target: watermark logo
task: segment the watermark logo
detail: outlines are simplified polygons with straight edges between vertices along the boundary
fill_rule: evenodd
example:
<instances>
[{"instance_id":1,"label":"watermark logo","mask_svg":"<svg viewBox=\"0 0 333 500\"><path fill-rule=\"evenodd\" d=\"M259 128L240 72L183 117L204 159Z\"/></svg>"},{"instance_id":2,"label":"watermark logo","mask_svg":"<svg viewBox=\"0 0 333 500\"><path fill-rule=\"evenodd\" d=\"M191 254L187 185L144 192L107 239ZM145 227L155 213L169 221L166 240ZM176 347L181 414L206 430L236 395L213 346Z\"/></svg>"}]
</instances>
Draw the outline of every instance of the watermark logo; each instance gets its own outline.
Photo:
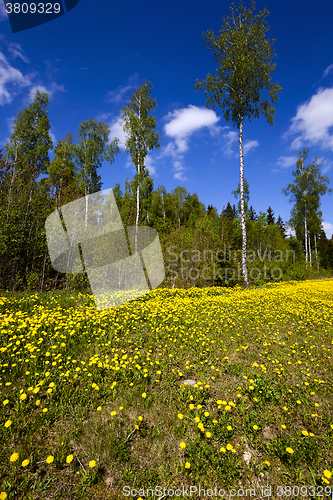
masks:
<instances>
[{"instance_id":1,"label":"watermark logo","mask_svg":"<svg viewBox=\"0 0 333 500\"><path fill-rule=\"evenodd\" d=\"M79 0L43 0L39 1L23 0L2 0L4 4L13 33L16 33L22 31L44 24L65 14L74 8L78 4Z\"/></svg>"},{"instance_id":2,"label":"watermark logo","mask_svg":"<svg viewBox=\"0 0 333 500\"><path fill-rule=\"evenodd\" d=\"M87 273L96 304L98 310L107 309L127 302L145 294L159 285L165 279L165 271L162 251L157 231L151 227L141 226L136 232L136 227L130 226L125 231L112 189L108 189L79 199L69 203L54 211L47 219L45 225L48 248L52 265L55 270L65 273Z\"/></svg>"}]
</instances>

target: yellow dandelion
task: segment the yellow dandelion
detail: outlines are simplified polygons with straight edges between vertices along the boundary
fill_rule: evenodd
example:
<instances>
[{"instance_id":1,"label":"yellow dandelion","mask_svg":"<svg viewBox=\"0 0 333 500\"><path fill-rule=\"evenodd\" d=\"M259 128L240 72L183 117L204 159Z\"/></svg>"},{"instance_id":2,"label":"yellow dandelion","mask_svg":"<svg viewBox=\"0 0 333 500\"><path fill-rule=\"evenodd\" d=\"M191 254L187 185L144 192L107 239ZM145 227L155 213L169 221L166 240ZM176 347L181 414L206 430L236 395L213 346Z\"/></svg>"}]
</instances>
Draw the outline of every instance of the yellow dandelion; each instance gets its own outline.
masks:
<instances>
[{"instance_id":1,"label":"yellow dandelion","mask_svg":"<svg viewBox=\"0 0 333 500\"><path fill-rule=\"evenodd\" d=\"M308 436L309 435L307 431L303 430L302 433L304 436Z\"/></svg>"},{"instance_id":2,"label":"yellow dandelion","mask_svg":"<svg viewBox=\"0 0 333 500\"><path fill-rule=\"evenodd\" d=\"M184 418L182 414L180 413L179 412L178 417L181 421L183 418Z\"/></svg>"},{"instance_id":3,"label":"yellow dandelion","mask_svg":"<svg viewBox=\"0 0 333 500\"><path fill-rule=\"evenodd\" d=\"M184 449L186 447L186 443L184 442L182 442L179 444L180 448Z\"/></svg>"},{"instance_id":4,"label":"yellow dandelion","mask_svg":"<svg viewBox=\"0 0 333 500\"><path fill-rule=\"evenodd\" d=\"M256 430L260 429L259 428L257 425L253 425L253 429Z\"/></svg>"},{"instance_id":5,"label":"yellow dandelion","mask_svg":"<svg viewBox=\"0 0 333 500\"><path fill-rule=\"evenodd\" d=\"M96 461L93 460L89 462L89 466L90 468L94 468L96 465Z\"/></svg>"},{"instance_id":6,"label":"yellow dandelion","mask_svg":"<svg viewBox=\"0 0 333 500\"><path fill-rule=\"evenodd\" d=\"M73 455L68 455L66 459L66 463L68 463L68 464L72 462L73 458L74 458Z\"/></svg>"},{"instance_id":7,"label":"yellow dandelion","mask_svg":"<svg viewBox=\"0 0 333 500\"><path fill-rule=\"evenodd\" d=\"M22 467L24 467L28 466L30 462L29 459L25 459L22 463Z\"/></svg>"},{"instance_id":8,"label":"yellow dandelion","mask_svg":"<svg viewBox=\"0 0 333 500\"><path fill-rule=\"evenodd\" d=\"M294 451L291 447L287 447L286 449L287 453L292 454L294 453Z\"/></svg>"},{"instance_id":9,"label":"yellow dandelion","mask_svg":"<svg viewBox=\"0 0 333 500\"><path fill-rule=\"evenodd\" d=\"M97 406L97 411L101 411L102 407L100 405L98 408Z\"/></svg>"},{"instance_id":10,"label":"yellow dandelion","mask_svg":"<svg viewBox=\"0 0 333 500\"><path fill-rule=\"evenodd\" d=\"M46 409L45 407L42 411L45 413L48 411L47 407Z\"/></svg>"},{"instance_id":11,"label":"yellow dandelion","mask_svg":"<svg viewBox=\"0 0 333 500\"><path fill-rule=\"evenodd\" d=\"M54 457L52 456L48 456L46 460L47 463L49 464L53 462L54 461Z\"/></svg>"},{"instance_id":12,"label":"yellow dandelion","mask_svg":"<svg viewBox=\"0 0 333 500\"><path fill-rule=\"evenodd\" d=\"M232 450L233 448L234 447L230 444L227 444L226 449L228 450Z\"/></svg>"},{"instance_id":13,"label":"yellow dandelion","mask_svg":"<svg viewBox=\"0 0 333 500\"><path fill-rule=\"evenodd\" d=\"M19 457L19 453L13 453L10 458L10 461L13 462L17 461Z\"/></svg>"},{"instance_id":14,"label":"yellow dandelion","mask_svg":"<svg viewBox=\"0 0 333 500\"><path fill-rule=\"evenodd\" d=\"M0 495L0 500L6 500L7 498L7 493L5 492L1 492Z\"/></svg>"},{"instance_id":15,"label":"yellow dandelion","mask_svg":"<svg viewBox=\"0 0 333 500\"><path fill-rule=\"evenodd\" d=\"M213 435L209 432L207 432L206 435L207 438L209 438Z\"/></svg>"},{"instance_id":16,"label":"yellow dandelion","mask_svg":"<svg viewBox=\"0 0 333 500\"><path fill-rule=\"evenodd\" d=\"M185 468L188 469L191 467L191 464L188 462L185 463Z\"/></svg>"},{"instance_id":17,"label":"yellow dandelion","mask_svg":"<svg viewBox=\"0 0 333 500\"><path fill-rule=\"evenodd\" d=\"M264 463L268 466L270 466L270 463L267 459Z\"/></svg>"},{"instance_id":18,"label":"yellow dandelion","mask_svg":"<svg viewBox=\"0 0 333 500\"><path fill-rule=\"evenodd\" d=\"M330 479L332 476L331 472L327 470L323 470L325 471L323 472L324 476L328 479Z\"/></svg>"},{"instance_id":19,"label":"yellow dandelion","mask_svg":"<svg viewBox=\"0 0 333 500\"><path fill-rule=\"evenodd\" d=\"M231 431L232 430L232 426L228 425L230 426L227 426L227 430Z\"/></svg>"},{"instance_id":20,"label":"yellow dandelion","mask_svg":"<svg viewBox=\"0 0 333 500\"><path fill-rule=\"evenodd\" d=\"M142 392L142 397L145 398L146 398L147 394L144 392L143 394Z\"/></svg>"},{"instance_id":21,"label":"yellow dandelion","mask_svg":"<svg viewBox=\"0 0 333 500\"><path fill-rule=\"evenodd\" d=\"M7 428L11 426L12 422L13 421L9 420L5 422L4 426Z\"/></svg>"},{"instance_id":22,"label":"yellow dandelion","mask_svg":"<svg viewBox=\"0 0 333 500\"><path fill-rule=\"evenodd\" d=\"M223 447L219 450L224 453L226 452L226 449Z\"/></svg>"}]
</instances>

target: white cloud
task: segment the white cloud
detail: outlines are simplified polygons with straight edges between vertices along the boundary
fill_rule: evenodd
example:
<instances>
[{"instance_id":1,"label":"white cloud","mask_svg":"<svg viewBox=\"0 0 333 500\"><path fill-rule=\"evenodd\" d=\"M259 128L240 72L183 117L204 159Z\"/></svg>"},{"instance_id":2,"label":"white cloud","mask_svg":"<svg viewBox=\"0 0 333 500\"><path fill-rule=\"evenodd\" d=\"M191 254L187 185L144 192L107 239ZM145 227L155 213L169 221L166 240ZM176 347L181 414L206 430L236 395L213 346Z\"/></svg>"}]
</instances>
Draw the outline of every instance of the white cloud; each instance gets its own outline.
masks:
<instances>
[{"instance_id":1,"label":"white cloud","mask_svg":"<svg viewBox=\"0 0 333 500\"><path fill-rule=\"evenodd\" d=\"M138 75L136 72L135 74L130 76L128 80L128 84L124 86L120 86L116 89L108 92L107 101L107 102L111 102L118 103L125 101L124 96L129 90L134 90L137 85Z\"/></svg>"},{"instance_id":2,"label":"white cloud","mask_svg":"<svg viewBox=\"0 0 333 500\"><path fill-rule=\"evenodd\" d=\"M320 88L317 93L310 98L307 102L298 107L296 115L292 120L293 123L285 135L286 138L291 135L298 134L291 146L292 148L299 149L305 141L333 150L333 136L329 132L329 128L333 126L333 88Z\"/></svg>"},{"instance_id":3,"label":"white cloud","mask_svg":"<svg viewBox=\"0 0 333 500\"><path fill-rule=\"evenodd\" d=\"M200 108L189 104L189 107L174 111L169 113L164 119L172 119L164 127L166 135L174 139L180 153L185 152L188 148L188 141L190 136L196 131L204 127L208 127L210 128L214 127L220 118L216 116L215 111L204 108Z\"/></svg>"},{"instance_id":4,"label":"white cloud","mask_svg":"<svg viewBox=\"0 0 333 500\"><path fill-rule=\"evenodd\" d=\"M333 64L332 64L328 66L325 70L323 74L323 77L322 78L326 77L332 70L333 72Z\"/></svg>"},{"instance_id":5,"label":"white cloud","mask_svg":"<svg viewBox=\"0 0 333 500\"><path fill-rule=\"evenodd\" d=\"M323 163L322 170L322 174L326 174L332 167L333 165L333 161L329 160L325 160L324 158Z\"/></svg>"},{"instance_id":6,"label":"white cloud","mask_svg":"<svg viewBox=\"0 0 333 500\"><path fill-rule=\"evenodd\" d=\"M13 42L8 42L10 43L7 43L8 50L13 58L19 57L21 59L26 63L28 63L30 62L28 58L22 53L23 50L21 45L17 43Z\"/></svg>"},{"instance_id":7,"label":"white cloud","mask_svg":"<svg viewBox=\"0 0 333 500\"><path fill-rule=\"evenodd\" d=\"M0 51L0 105L10 104L17 93L17 87L25 87L31 85L31 82L29 76L24 76L21 71L17 69L10 65L4 54Z\"/></svg>"},{"instance_id":8,"label":"white cloud","mask_svg":"<svg viewBox=\"0 0 333 500\"><path fill-rule=\"evenodd\" d=\"M184 173L185 170L186 172L186 167L183 166L181 162L176 160L173 164L174 165L173 168L174 176L173 174L174 179L177 179L181 181L185 181L188 179L183 175Z\"/></svg>"},{"instance_id":9,"label":"white cloud","mask_svg":"<svg viewBox=\"0 0 333 500\"><path fill-rule=\"evenodd\" d=\"M297 156L280 156L277 161L277 165L284 169L288 168L292 166L296 166Z\"/></svg>"},{"instance_id":10,"label":"white cloud","mask_svg":"<svg viewBox=\"0 0 333 500\"><path fill-rule=\"evenodd\" d=\"M148 169L149 173L151 176L156 174L156 167L154 164L154 160L150 157L152 156L147 155L144 162L146 168Z\"/></svg>"},{"instance_id":11,"label":"white cloud","mask_svg":"<svg viewBox=\"0 0 333 500\"><path fill-rule=\"evenodd\" d=\"M260 143L256 140L248 140L250 141L246 141L243 147L243 149L244 155L248 153L251 149L256 148L259 144Z\"/></svg>"},{"instance_id":12,"label":"white cloud","mask_svg":"<svg viewBox=\"0 0 333 500\"><path fill-rule=\"evenodd\" d=\"M228 156L232 156L234 153L232 149L234 142L238 140L238 135L236 131L231 130L224 134L223 133L223 137L225 140L224 148L224 153Z\"/></svg>"},{"instance_id":13,"label":"white cloud","mask_svg":"<svg viewBox=\"0 0 333 500\"><path fill-rule=\"evenodd\" d=\"M325 232L328 238L330 238L332 236L333 232L333 224L328 222L323 222L323 225L322 223Z\"/></svg>"},{"instance_id":14,"label":"white cloud","mask_svg":"<svg viewBox=\"0 0 333 500\"><path fill-rule=\"evenodd\" d=\"M158 158L169 156L173 158L173 178L184 181L188 179L183 175L187 169L182 163L183 155L189 148L189 140L192 134L201 129L207 127L212 135L216 135L221 128L216 125L220 118L216 115L215 111L200 107L189 105L188 107L169 112L162 120L169 120L164 127L165 134L174 140L168 143L165 147L161 148L161 152Z\"/></svg>"},{"instance_id":15,"label":"white cloud","mask_svg":"<svg viewBox=\"0 0 333 500\"><path fill-rule=\"evenodd\" d=\"M110 143L116 136L118 138L120 142L119 144L119 148L123 150L125 150L125 142L127 138L127 137L121 125L120 126L121 115L118 116L118 117L114 119L114 121L109 124L110 130L109 139Z\"/></svg>"}]
</instances>

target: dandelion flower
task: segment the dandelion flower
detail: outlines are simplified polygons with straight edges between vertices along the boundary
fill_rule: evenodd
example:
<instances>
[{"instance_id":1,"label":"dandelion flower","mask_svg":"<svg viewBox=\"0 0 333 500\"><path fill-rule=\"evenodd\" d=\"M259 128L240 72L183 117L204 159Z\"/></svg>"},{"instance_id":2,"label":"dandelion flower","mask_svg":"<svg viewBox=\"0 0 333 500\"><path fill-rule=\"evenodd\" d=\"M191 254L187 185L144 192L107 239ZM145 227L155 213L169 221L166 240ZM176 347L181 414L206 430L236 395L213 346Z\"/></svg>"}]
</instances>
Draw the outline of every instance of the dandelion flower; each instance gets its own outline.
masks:
<instances>
[{"instance_id":1,"label":"dandelion flower","mask_svg":"<svg viewBox=\"0 0 333 500\"><path fill-rule=\"evenodd\" d=\"M96 461L93 460L89 462L89 466L90 468L94 468L96 465Z\"/></svg>"},{"instance_id":2,"label":"dandelion flower","mask_svg":"<svg viewBox=\"0 0 333 500\"><path fill-rule=\"evenodd\" d=\"M267 459L264 463L268 466L270 466L270 463Z\"/></svg>"},{"instance_id":3,"label":"dandelion flower","mask_svg":"<svg viewBox=\"0 0 333 500\"><path fill-rule=\"evenodd\" d=\"M233 448L234 447L230 444L227 444L226 448L228 449L226 450L232 450Z\"/></svg>"},{"instance_id":4,"label":"dandelion flower","mask_svg":"<svg viewBox=\"0 0 333 500\"><path fill-rule=\"evenodd\" d=\"M7 428L11 426L12 422L13 421L9 420L5 422L4 426Z\"/></svg>"},{"instance_id":5,"label":"dandelion flower","mask_svg":"<svg viewBox=\"0 0 333 500\"><path fill-rule=\"evenodd\" d=\"M253 425L253 429L256 430L260 429L259 428L257 425Z\"/></svg>"},{"instance_id":6,"label":"dandelion flower","mask_svg":"<svg viewBox=\"0 0 333 500\"><path fill-rule=\"evenodd\" d=\"M22 462L22 466L25 467L28 465L29 465L30 462L29 459L27 459Z\"/></svg>"},{"instance_id":7,"label":"dandelion flower","mask_svg":"<svg viewBox=\"0 0 333 500\"><path fill-rule=\"evenodd\" d=\"M7 493L5 492L1 492L0 495L0 500L6 500L7 498Z\"/></svg>"},{"instance_id":8,"label":"dandelion flower","mask_svg":"<svg viewBox=\"0 0 333 500\"><path fill-rule=\"evenodd\" d=\"M323 472L324 476L328 479L330 479L332 476L331 472L327 470L323 470L325 471Z\"/></svg>"},{"instance_id":9,"label":"dandelion flower","mask_svg":"<svg viewBox=\"0 0 333 500\"><path fill-rule=\"evenodd\" d=\"M188 462L185 463L185 468L188 469L191 467L191 464Z\"/></svg>"},{"instance_id":10,"label":"dandelion flower","mask_svg":"<svg viewBox=\"0 0 333 500\"><path fill-rule=\"evenodd\" d=\"M74 458L73 455L68 455L66 459L66 463L68 463L68 464L72 462L73 458Z\"/></svg>"},{"instance_id":11,"label":"dandelion flower","mask_svg":"<svg viewBox=\"0 0 333 500\"><path fill-rule=\"evenodd\" d=\"M230 426L227 426L227 430L231 431L232 430L232 426L228 425Z\"/></svg>"},{"instance_id":12,"label":"dandelion flower","mask_svg":"<svg viewBox=\"0 0 333 500\"><path fill-rule=\"evenodd\" d=\"M213 435L209 432L207 432L206 435L207 438L209 438Z\"/></svg>"},{"instance_id":13,"label":"dandelion flower","mask_svg":"<svg viewBox=\"0 0 333 500\"><path fill-rule=\"evenodd\" d=\"M19 454L17 453L13 453L10 458L10 461L13 462L17 461L18 457L19 459Z\"/></svg>"},{"instance_id":14,"label":"dandelion flower","mask_svg":"<svg viewBox=\"0 0 333 500\"><path fill-rule=\"evenodd\" d=\"M182 414L180 413L179 412L178 417L181 421L183 418L184 418Z\"/></svg>"},{"instance_id":15,"label":"dandelion flower","mask_svg":"<svg viewBox=\"0 0 333 500\"><path fill-rule=\"evenodd\" d=\"M180 448L184 449L186 447L186 443L184 442L182 442L179 444Z\"/></svg>"},{"instance_id":16,"label":"dandelion flower","mask_svg":"<svg viewBox=\"0 0 333 500\"><path fill-rule=\"evenodd\" d=\"M146 398L147 394L144 392L143 394L142 392L142 397L145 398Z\"/></svg>"},{"instance_id":17,"label":"dandelion flower","mask_svg":"<svg viewBox=\"0 0 333 500\"><path fill-rule=\"evenodd\" d=\"M309 435L307 431L303 430L302 433L304 436L308 436Z\"/></svg>"},{"instance_id":18,"label":"dandelion flower","mask_svg":"<svg viewBox=\"0 0 333 500\"><path fill-rule=\"evenodd\" d=\"M293 454L294 452L294 450L292 448L288 447L287 446L286 450L289 454Z\"/></svg>"},{"instance_id":19,"label":"dandelion flower","mask_svg":"<svg viewBox=\"0 0 333 500\"><path fill-rule=\"evenodd\" d=\"M54 461L54 457L52 456L48 456L46 460L47 463L50 464Z\"/></svg>"},{"instance_id":20,"label":"dandelion flower","mask_svg":"<svg viewBox=\"0 0 333 500\"><path fill-rule=\"evenodd\" d=\"M226 449L223 447L219 450L224 453L226 452Z\"/></svg>"},{"instance_id":21,"label":"dandelion flower","mask_svg":"<svg viewBox=\"0 0 333 500\"><path fill-rule=\"evenodd\" d=\"M46 409L45 407L42 411L45 413L48 411L47 407Z\"/></svg>"},{"instance_id":22,"label":"dandelion flower","mask_svg":"<svg viewBox=\"0 0 333 500\"><path fill-rule=\"evenodd\" d=\"M97 406L97 411L101 411L102 407L100 405L98 408Z\"/></svg>"}]
</instances>

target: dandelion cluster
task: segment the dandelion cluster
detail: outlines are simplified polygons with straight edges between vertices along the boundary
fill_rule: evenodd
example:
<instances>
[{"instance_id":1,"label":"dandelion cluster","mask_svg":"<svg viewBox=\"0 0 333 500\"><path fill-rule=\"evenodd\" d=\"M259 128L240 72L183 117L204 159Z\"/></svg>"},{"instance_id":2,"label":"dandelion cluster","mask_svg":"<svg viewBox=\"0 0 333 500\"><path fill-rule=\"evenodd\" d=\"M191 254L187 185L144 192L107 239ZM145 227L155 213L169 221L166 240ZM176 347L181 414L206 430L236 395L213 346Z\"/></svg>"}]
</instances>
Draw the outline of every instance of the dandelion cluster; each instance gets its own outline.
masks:
<instances>
[{"instance_id":1,"label":"dandelion cluster","mask_svg":"<svg viewBox=\"0 0 333 500\"><path fill-rule=\"evenodd\" d=\"M22 298L0 298L0 420L1 463L8 464L6 475L15 473L17 477L33 475L37 464L43 463L49 474L57 467L76 477L75 468L85 474L97 475L112 462L122 472L124 461L159 470L167 460L176 461L183 473L192 478L209 477L214 467L231 480L248 474L248 462L257 449L261 470L297 471L311 481L315 470L316 480L328 485L332 483L330 466L333 462L333 428L331 384L333 337L333 280L319 280L310 282L270 284L259 290L213 288L182 290L157 289L138 299L105 311L98 312L90 296L78 295L83 305L66 307L60 296L50 295L46 302L37 294ZM64 440L70 422L74 438ZM39 429L44 429L43 440L39 439ZM167 470L179 470L175 465Z\"/></svg>"}]
</instances>

